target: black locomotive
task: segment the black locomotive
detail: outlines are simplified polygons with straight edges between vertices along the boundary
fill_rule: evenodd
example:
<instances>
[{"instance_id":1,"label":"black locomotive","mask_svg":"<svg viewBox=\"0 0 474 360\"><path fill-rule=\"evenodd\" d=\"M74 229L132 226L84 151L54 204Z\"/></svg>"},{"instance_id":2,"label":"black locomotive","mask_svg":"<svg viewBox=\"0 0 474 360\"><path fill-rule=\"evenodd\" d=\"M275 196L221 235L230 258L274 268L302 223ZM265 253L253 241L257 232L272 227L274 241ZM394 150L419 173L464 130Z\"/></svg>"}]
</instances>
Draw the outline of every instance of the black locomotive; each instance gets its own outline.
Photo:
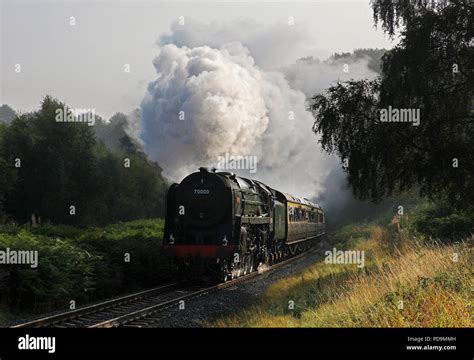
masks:
<instances>
[{"instance_id":1,"label":"black locomotive","mask_svg":"<svg viewBox=\"0 0 474 360\"><path fill-rule=\"evenodd\" d=\"M259 181L239 177L229 172L219 172L202 167L198 171L185 177L180 184L173 184L167 193L165 226L163 243L165 251L175 261L180 272L188 278L205 277L220 281L225 281L256 270L259 264L271 264L309 249L325 231L325 222L324 213L320 207L306 199L300 199L273 189Z\"/></svg>"}]
</instances>

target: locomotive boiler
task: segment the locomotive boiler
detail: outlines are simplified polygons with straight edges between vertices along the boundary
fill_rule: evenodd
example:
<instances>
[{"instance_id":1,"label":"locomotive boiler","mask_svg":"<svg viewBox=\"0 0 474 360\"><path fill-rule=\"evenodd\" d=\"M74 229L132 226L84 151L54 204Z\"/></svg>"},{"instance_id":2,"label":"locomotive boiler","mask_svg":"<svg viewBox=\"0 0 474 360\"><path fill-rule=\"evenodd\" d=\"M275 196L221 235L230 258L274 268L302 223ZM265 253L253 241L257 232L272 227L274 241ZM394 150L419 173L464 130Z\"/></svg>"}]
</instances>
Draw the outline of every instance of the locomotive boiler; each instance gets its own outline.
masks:
<instances>
[{"instance_id":1,"label":"locomotive boiler","mask_svg":"<svg viewBox=\"0 0 474 360\"><path fill-rule=\"evenodd\" d=\"M229 172L222 172L202 167L198 171L187 176L178 184L174 184L169 188L166 199L166 212L163 245L165 252L176 264L178 271L186 278L204 277L218 281L225 281L255 271L260 264L269 265L307 250L325 233L325 219L323 210L317 205L306 199L301 199L274 189L261 182L237 176Z\"/></svg>"}]
</instances>

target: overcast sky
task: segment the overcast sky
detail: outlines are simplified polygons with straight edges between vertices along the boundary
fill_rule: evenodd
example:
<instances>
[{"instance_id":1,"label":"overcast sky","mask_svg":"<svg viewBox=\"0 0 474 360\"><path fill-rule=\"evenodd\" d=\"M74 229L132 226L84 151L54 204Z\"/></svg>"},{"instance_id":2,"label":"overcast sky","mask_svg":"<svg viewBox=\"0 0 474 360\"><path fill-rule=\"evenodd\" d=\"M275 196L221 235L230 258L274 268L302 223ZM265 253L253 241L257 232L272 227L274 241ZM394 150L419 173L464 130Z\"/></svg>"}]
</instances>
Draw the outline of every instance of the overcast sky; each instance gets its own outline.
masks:
<instances>
[{"instance_id":1,"label":"overcast sky","mask_svg":"<svg viewBox=\"0 0 474 360\"><path fill-rule=\"evenodd\" d=\"M225 23L237 18L250 18L261 24L287 23L290 16L294 17L295 25L307 32L309 45L305 52L292 54L295 61L298 57L311 55L323 58L334 52L351 51L355 48L390 48L394 46L381 31L374 29L371 10L368 1L308 1L296 4L288 2L205 2L201 1L168 3L164 2L114 1L91 2L75 1L36 2L18 1L3 1L1 19L1 86L0 103L5 103L20 111L29 111L37 108L42 97L49 94L77 108L93 108L99 114L107 118L117 111L129 112L140 105L146 91L146 85L157 76L152 61L157 52L156 42L159 36L169 31L171 23L182 16L206 23L216 22ZM21 64L21 73L15 73L15 64ZM124 73L124 64L130 64L130 73ZM69 24L71 15L75 17L75 27Z\"/></svg>"}]
</instances>

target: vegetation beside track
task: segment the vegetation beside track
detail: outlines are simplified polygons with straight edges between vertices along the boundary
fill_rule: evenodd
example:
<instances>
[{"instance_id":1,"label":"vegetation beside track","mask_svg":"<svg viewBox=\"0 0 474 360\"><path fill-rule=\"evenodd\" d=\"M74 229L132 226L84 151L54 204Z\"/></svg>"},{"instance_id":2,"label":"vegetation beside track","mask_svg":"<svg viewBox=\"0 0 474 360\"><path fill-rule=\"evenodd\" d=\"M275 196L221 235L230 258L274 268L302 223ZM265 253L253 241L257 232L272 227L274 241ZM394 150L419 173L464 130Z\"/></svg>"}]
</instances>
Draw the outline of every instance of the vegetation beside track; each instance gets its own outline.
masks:
<instances>
[{"instance_id":1,"label":"vegetation beside track","mask_svg":"<svg viewBox=\"0 0 474 360\"><path fill-rule=\"evenodd\" d=\"M28 265L1 265L0 270L0 325L20 316L28 316L53 310L69 308L71 299L79 306L94 301L157 285L170 279L171 274L168 262L161 251L161 246L164 224L162 219L148 219L114 224L104 227L83 229L64 225L44 225L37 228L8 226L0 227L0 249L38 251L38 268L32 268Z\"/></svg>"},{"instance_id":2,"label":"vegetation beside track","mask_svg":"<svg viewBox=\"0 0 474 360\"><path fill-rule=\"evenodd\" d=\"M465 224L457 216L440 219L433 216L429 218L426 213L433 210L433 205L424 205L386 227L379 224L353 224L341 228L331 235L332 246L339 250L363 250L365 254L365 265L362 269L353 264L327 264L322 260L294 276L282 280L270 287L260 302L253 307L226 318L222 318L209 325L220 327L471 327L471 321L471 264L470 245L472 237L453 242L451 235L445 238L435 239L431 236L419 232L420 224L428 225L432 232L442 232L453 227L453 222Z\"/></svg>"}]
</instances>

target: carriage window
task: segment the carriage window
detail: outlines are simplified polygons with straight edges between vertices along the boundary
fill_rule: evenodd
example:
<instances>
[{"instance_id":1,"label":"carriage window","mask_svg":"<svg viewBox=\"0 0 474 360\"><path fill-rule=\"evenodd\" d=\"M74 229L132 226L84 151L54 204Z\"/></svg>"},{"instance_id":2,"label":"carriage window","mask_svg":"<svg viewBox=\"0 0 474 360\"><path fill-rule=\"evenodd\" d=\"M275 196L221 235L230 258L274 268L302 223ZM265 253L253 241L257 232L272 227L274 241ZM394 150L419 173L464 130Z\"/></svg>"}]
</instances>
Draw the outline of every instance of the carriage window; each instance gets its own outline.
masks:
<instances>
[{"instance_id":1,"label":"carriage window","mask_svg":"<svg viewBox=\"0 0 474 360\"><path fill-rule=\"evenodd\" d=\"M313 223L318 221L318 215L315 211L304 209L300 207L296 207L288 206L288 216L289 222L313 222Z\"/></svg>"}]
</instances>

